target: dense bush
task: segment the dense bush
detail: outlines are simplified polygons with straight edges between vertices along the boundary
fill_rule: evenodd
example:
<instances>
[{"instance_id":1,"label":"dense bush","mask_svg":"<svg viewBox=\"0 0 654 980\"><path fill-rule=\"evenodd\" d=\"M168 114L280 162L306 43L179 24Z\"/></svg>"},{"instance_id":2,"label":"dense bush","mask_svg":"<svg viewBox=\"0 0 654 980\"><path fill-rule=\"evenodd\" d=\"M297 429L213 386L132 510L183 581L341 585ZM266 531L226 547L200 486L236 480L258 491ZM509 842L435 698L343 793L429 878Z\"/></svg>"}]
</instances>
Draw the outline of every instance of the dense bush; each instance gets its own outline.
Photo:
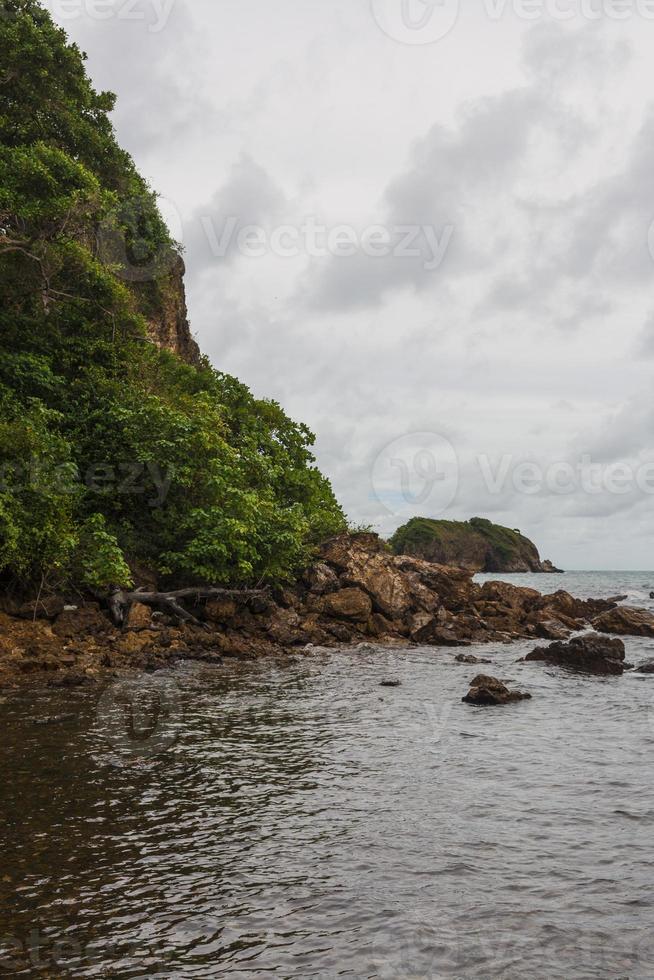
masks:
<instances>
[{"instance_id":1,"label":"dense bush","mask_svg":"<svg viewBox=\"0 0 654 980\"><path fill-rule=\"evenodd\" d=\"M155 278L147 290L131 286L120 274L121 249L107 256L107 228L135 268L176 253L151 192L116 142L108 116L114 96L94 93L84 71L84 57L34 0L0 0L0 434L0 576L26 583L128 584L133 563L147 564L172 580L246 583L283 580L305 561L312 543L343 527L344 517L325 478L315 468L309 429L291 421L277 404L255 399L244 385L204 363L194 368L148 342L144 313L155 311L166 287Z\"/></svg>"}]
</instances>

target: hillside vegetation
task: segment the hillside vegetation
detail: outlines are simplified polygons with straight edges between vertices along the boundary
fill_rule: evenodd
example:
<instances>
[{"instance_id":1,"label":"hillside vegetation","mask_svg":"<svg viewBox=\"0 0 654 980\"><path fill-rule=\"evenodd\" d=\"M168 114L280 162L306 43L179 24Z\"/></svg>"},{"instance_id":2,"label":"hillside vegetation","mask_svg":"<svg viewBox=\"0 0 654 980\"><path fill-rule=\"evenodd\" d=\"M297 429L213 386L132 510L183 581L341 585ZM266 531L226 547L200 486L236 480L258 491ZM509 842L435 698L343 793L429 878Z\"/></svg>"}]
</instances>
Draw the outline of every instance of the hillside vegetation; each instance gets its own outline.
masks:
<instances>
[{"instance_id":1,"label":"hillside vegetation","mask_svg":"<svg viewBox=\"0 0 654 980\"><path fill-rule=\"evenodd\" d=\"M35 0L0 0L0 471L0 582L23 589L130 584L136 569L150 569L169 581L245 584L285 579L306 560L313 543L344 527L344 517L328 482L315 467L311 431L289 419L277 403L255 399L244 385L199 359L192 365L151 342L148 326L170 303L170 269L181 264L152 193L116 140L109 116L115 97L94 91L84 70L85 57Z\"/></svg>"},{"instance_id":2,"label":"hillside vegetation","mask_svg":"<svg viewBox=\"0 0 654 980\"><path fill-rule=\"evenodd\" d=\"M501 526L482 518L476 517L467 522L414 518L398 529L389 542L395 554L407 554L441 564L449 564L470 569L476 572L539 572L556 571L549 561L541 561L537 547L518 531Z\"/></svg>"}]
</instances>

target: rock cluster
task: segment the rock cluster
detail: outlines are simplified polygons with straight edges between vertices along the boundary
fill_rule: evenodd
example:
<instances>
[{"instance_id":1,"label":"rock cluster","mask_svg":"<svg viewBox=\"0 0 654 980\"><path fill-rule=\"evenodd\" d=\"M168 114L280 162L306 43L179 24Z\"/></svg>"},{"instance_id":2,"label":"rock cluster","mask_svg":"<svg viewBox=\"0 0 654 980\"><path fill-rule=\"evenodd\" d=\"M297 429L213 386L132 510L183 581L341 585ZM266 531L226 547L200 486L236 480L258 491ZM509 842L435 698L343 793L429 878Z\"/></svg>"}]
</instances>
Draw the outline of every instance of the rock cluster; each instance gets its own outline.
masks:
<instances>
[{"instance_id":1,"label":"rock cluster","mask_svg":"<svg viewBox=\"0 0 654 980\"><path fill-rule=\"evenodd\" d=\"M291 587L272 591L268 596L204 601L188 607L200 624L181 625L173 619L136 603L124 630L116 629L98 603L52 597L35 603L0 602L0 685L41 676L53 684L81 684L102 674L131 668L155 670L177 660L194 659L218 664L227 658L239 660L275 655L282 657L311 645L319 648L370 643L401 646L466 647L473 643L506 642L518 638L564 639L599 618L605 629L618 620L625 630L654 630L654 617L636 616L611 601L579 600L561 590L551 595L501 582L473 583L471 572L392 553L375 534L341 534L322 545L314 562Z\"/></svg>"}]
</instances>

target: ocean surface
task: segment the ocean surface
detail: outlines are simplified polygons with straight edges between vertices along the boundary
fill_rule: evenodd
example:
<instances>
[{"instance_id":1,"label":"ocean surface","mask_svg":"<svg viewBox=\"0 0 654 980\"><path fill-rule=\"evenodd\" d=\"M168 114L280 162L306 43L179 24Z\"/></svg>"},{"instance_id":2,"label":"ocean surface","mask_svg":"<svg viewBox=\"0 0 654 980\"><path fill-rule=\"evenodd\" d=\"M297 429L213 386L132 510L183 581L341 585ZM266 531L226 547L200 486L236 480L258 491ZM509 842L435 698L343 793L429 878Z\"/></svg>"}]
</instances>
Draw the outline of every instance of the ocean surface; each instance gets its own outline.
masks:
<instances>
[{"instance_id":1,"label":"ocean surface","mask_svg":"<svg viewBox=\"0 0 654 980\"><path fill-rule=\"evenodd\" d=\"M654 677L632 672L621 678L585 678L536 664L515 663L534 643L479 647L494 665L480 668L454 664L454 650L419 649L384 651L368 646L351 651L299 653L286 668L256 662L233 671L189 666L96 690L8 692L0 698L2 855L0 867L0 977L161 978L428 980L435 978L510 978L514 980L654 978L654 784ZM653 606L654 573L601 573L500 577L550 591L562 587L582 596L627 593L631 603ZM481 668L533 694L533 701L481 710L461 703L469 682ZM637 663L654 656L654 640L627 640L628 658ZM56 713L72 717L44 727L36 722ZM400 679L399 688L379 687L384 678Z\"/></svg>"}]
</instances>

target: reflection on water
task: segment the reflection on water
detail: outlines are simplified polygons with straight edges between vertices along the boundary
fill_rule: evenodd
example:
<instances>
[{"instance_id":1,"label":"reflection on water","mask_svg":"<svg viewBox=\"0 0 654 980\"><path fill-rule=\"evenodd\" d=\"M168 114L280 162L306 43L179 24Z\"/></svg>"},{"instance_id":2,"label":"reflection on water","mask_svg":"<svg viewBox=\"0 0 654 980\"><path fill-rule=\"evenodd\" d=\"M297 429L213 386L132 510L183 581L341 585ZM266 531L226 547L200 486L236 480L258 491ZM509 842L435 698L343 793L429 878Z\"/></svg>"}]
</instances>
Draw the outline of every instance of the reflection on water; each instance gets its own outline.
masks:
<instances>
[{"instance_id":1,"label":"reflection on water","mask_svg":"<svg viewBox=\"0 0 654 980\"><path fill-rule=\"evenodd\" d=\"M651 978L654 974L654 937L651 933L654 807L650 762L654 740L654 678L583 679L535 664L514 664L531 645L483 648L498 666L486 669L532 693L534 700L498 709L474 709L459 701L477 668L453 664L452 650L360 651L305 657L283 670L259 663L234 672L188 667L146 680L136 692L22 692L1 702L4 837L0 887L0 975L60 977L366 978ZM632 640L627 657L637 662L653 654L654 641ZM34 726L33 718L72 712L76 717L53 726ZM403 680L397 689L379 688L380 679L391 676Z\"/></svg>"}]
</instances>

